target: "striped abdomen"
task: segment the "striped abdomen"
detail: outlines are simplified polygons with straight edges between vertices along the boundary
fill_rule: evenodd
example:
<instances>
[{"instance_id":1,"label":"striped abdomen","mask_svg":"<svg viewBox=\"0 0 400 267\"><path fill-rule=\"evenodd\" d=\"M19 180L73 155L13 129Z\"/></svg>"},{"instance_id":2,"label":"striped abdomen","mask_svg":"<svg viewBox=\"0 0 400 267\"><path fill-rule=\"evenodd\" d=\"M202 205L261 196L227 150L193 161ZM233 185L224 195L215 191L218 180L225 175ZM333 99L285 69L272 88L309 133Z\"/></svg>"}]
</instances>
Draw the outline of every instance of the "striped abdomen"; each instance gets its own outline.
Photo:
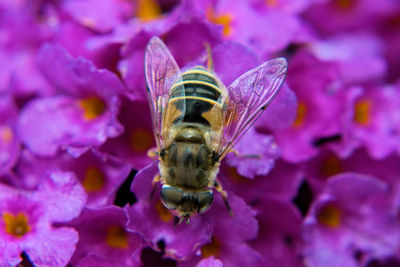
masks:
<instances>
[{"instance_id":1,"label":"striped abdomen","mask_svg":"<svg viewBox=\"0 0 400 267\"><path fill-rule=\"evenodd\" d=\"M184 100L185 106L184 114L182 114L183 118L183 122L199 123L209 127L211 122L203 115L215 106L221 108L221 104L219 102L222 92L216 79L214 76L201 67L197 67L182 74L182 81L175 84L170 90L171 97L170 101L174 102L178 109L182 109L179 106ZM182 90L184 90L184 96L182 96ZM181 116L179 120L182 120Z\"/></svg>"}]
</instances>

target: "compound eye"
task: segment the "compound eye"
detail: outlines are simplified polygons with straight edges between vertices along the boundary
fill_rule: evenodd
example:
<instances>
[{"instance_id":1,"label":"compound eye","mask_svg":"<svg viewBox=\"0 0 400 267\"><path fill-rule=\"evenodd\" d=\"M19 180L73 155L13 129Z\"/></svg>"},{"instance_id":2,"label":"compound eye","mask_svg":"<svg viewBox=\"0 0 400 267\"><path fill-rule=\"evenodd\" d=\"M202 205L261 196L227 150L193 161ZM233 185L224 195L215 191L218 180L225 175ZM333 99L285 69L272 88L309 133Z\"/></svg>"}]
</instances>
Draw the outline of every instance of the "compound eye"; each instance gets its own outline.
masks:
<instances>
[{"instance_id":1,"label":"compound eye","mask_svg":"<svg viewBox=\"0 0 400 267\"><path fill-rule=\"evenodd\" d=\"M162 202L166 208L173 210L175 210L181 202L182 200L183 193L181 189L173 187L167 185L163 185L163 186L160 193Z\"/></svg>"},{"instance_id":2,"label":"compound eye","mask_svg":"<svg viewBox=\"0 0 400 267\"><path fill-rule=\"evenodd\" d=\"M197 197L198 197L198 211L199 213L203 213L208 210L213 201L213 192L211 191L207 191L205 192L199 193Z\"/></svg>"}]
</instances>

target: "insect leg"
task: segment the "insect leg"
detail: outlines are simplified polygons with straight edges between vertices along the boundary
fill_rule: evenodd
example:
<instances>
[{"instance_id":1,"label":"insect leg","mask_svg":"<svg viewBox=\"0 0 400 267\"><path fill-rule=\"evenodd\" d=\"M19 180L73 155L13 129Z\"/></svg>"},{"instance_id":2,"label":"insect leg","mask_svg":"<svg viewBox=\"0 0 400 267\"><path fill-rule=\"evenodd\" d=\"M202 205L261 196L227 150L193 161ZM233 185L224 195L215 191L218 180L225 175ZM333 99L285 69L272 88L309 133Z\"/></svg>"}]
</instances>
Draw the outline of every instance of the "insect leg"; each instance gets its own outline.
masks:
<instances>
[{"instance_id":1,"label":"insect leg","mask_svg":"<svg viewBox=\"0 0 400 267\"><path fill-rule=\"evenodd\" d=\"M233 214L232 209L231 209L227 199L227 194L225 190L223 190L221 183L216 179L214 183L214 187L221 195L223 197L224 203L228 210L231 216L233 216Z\"/></svg>"},{"instance_id":2,"label":"insect leg","mask_svg":"<svg viewBox=\"0 0 400 267\"><path fill-rule=\"evenodd\" d=\"M149 149L147 153L147 156L154 160L157 160L159 155L158 150L156 147L152 147L154 148Z\"/></svg>"},{"instance_id":3,"label":"insect leg","mask_svg":"<svg viewBox=\"0 0 400 267\"><path fill-rule=\"evenodd\" d=\"M158 174L153 178L152 185L153 188L150 195L150 199L152 199L155 191L156 190L156 186L157 184L161 179L160 175Z\"/></svg>"},{"instance_id":4,"label":"insect leg","mask_svg":"<svg viewBox=\"0 0 400 267\"><path fill-rule=\"evenodd\" d=\"M235 155L236 156L246 158L257 158L259 159L263 156L256 154L242 154L238 151L232 148L229 152L230 153L234 153Z\"/></svg>"}]
</instances>

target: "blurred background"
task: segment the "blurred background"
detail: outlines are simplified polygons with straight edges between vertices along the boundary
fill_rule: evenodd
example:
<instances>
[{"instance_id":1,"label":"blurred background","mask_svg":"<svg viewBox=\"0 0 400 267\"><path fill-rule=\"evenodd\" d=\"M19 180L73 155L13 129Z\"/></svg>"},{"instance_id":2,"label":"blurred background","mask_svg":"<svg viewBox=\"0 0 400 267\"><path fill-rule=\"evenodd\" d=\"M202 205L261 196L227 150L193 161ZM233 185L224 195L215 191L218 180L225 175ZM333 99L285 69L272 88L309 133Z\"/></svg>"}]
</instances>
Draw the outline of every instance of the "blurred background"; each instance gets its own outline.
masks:
<instances>
[{"instance_id":1,"label":"blurred background","mask_svg":"<svg viewBox=\"0 0 400 267\"><path fill-rule=\"evenodd\" d=\"M0 0L0 266L207 266L400 266L400 2L396 0L181 0ZM288 62L288 71L285 83L278 96L235 148L242 154L259 156L243 158L229 154L222 162L219 178L228 194L234 217L229 216L219 195L208 213L194 217L190 225L176 225L176 220L160 203L159 196L149 199L152 178L158 172L156 164L146 153L155 146L146 94L144 55L145 48L151 36L160 36L182 69L207 62L206 46L210 46L216 75L227 86L243 73L272 58L285 57Z\"/></svg>"}]
</instances>

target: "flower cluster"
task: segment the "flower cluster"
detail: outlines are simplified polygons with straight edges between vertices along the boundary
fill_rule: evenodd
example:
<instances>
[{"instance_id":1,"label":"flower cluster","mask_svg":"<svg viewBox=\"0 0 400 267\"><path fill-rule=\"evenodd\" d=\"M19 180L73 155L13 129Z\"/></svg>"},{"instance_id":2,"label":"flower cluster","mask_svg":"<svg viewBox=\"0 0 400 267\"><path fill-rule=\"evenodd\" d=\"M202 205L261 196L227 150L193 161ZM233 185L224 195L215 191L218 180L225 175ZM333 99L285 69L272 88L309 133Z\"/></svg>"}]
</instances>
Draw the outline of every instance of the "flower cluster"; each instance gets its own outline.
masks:
<instances>
[{"instance_id":1,"label":"flower cluster","mask_svg":"<svg viewBox=\"0 0 400 267\"><path fill-rule=\"evenodd\" d=\"M0 266L290 266L400 266L400 3L391 0L97 0L13 0L0 3ZM214 203L206 213L193 216L189 224L177 224L177 220L162 204L157 190L152 198L152 179L158 172L157 163L147 154L155 145L144 77L144 53L146 45L153 35L162 38L181 68L204 64L210 47L215 73L226 86L245 72L272 58L282 56L288 59L288 71L285 84L274 101L235 147L239 153L231 153L222 161L218 178L227 194L232 215L226 208L222 196L216 192Z\"/></svg>"}]
</instances>

